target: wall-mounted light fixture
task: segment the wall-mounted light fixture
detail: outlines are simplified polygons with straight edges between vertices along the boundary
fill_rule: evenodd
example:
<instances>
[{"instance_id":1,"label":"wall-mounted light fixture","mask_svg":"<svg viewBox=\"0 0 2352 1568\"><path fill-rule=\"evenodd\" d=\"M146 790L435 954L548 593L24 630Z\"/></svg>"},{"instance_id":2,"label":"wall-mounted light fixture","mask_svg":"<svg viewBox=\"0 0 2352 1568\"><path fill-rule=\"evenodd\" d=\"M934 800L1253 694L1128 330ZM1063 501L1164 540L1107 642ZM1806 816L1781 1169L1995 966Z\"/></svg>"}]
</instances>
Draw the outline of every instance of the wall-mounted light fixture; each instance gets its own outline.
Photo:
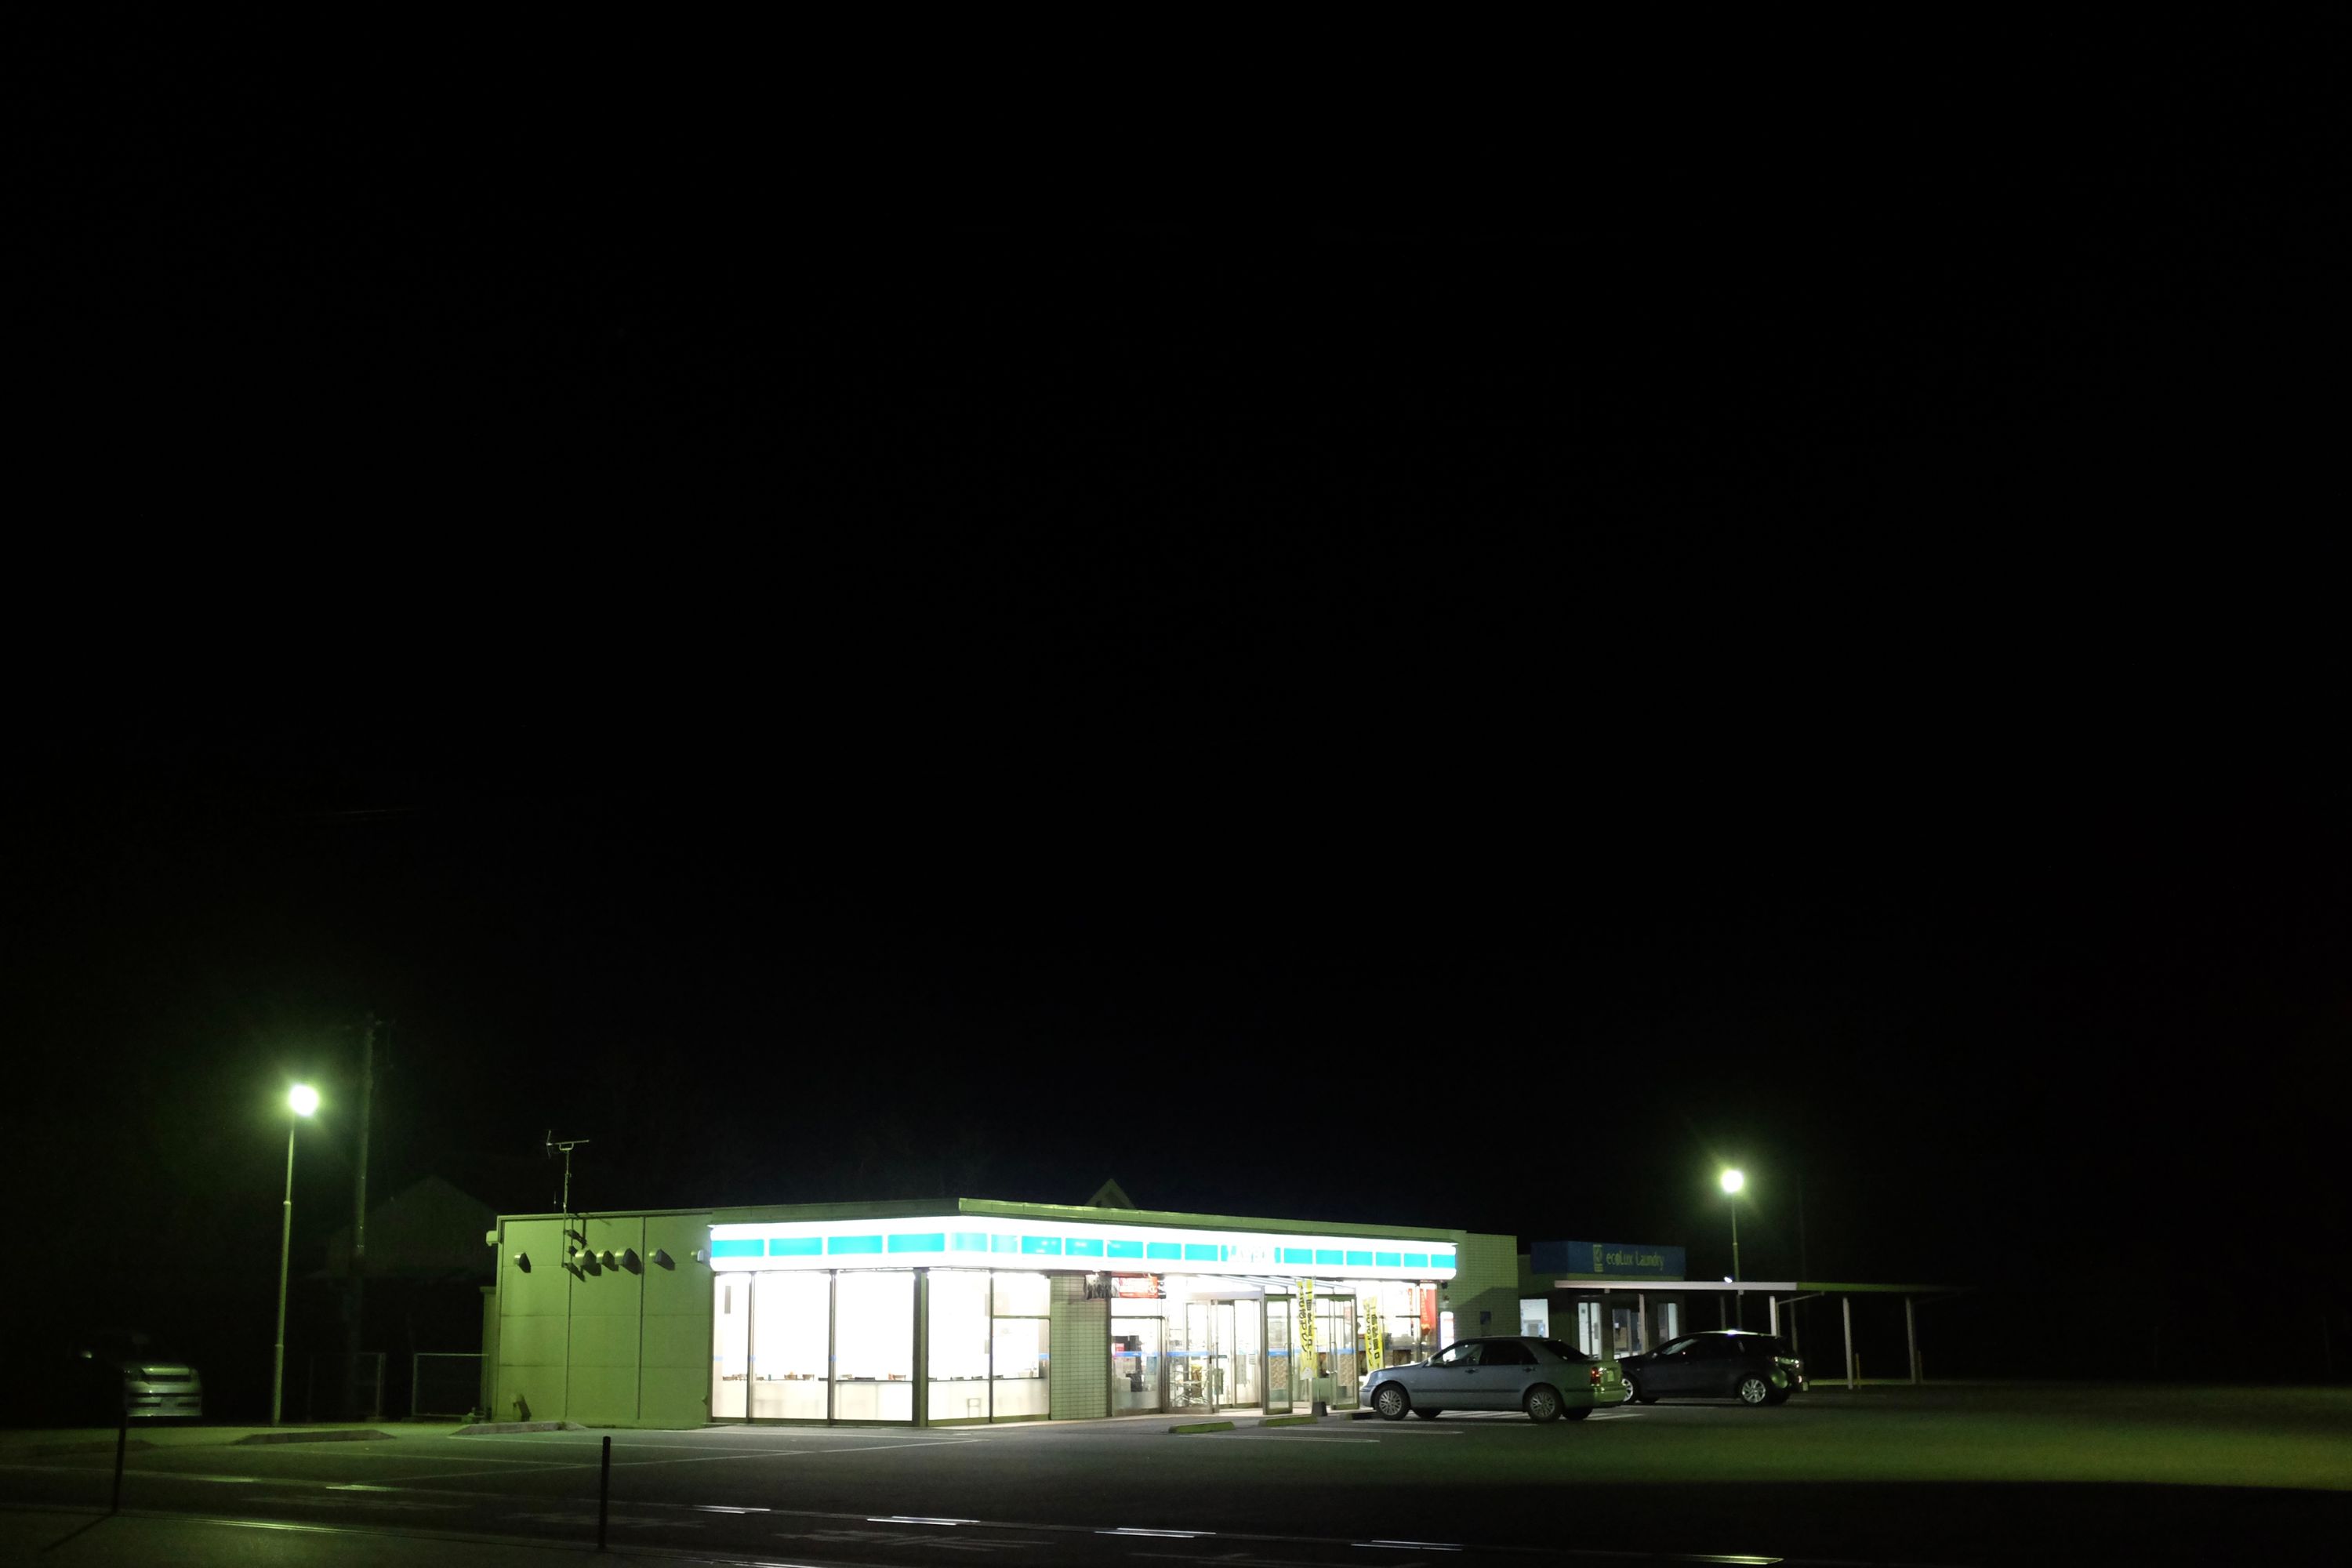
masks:
<instances>
[{"instance_id":1,"label":"wall-mounted light fixture","mask_svg":"<svg viewBox=\"0 0 2352 1568\"><path fill-rule=\"evenodd\" d=\"M527 1253L520 1250L514 1254L514 1261L517 1268L520 1272L527 1273L530 1271L530 1261Z\"/></svg>"},{"instance_id":2,"label":"wall-mounted light fixture","mask_svg":"<svg viewBox=\"0 0 2352 1568\"><path fill-rule=\"evenodd\" d=\"M692 1250L689 1255L692 1260L699 1263L707 1261L707 1254L705 1249L698 1248Z\"/></svg>"},{"instance_id":3,"label":"wall-mounted light fixture","mask_svg":"<svg viewBox=\"0 0 2352 1568\"><path fill-rule=\"evenodd\" d=\"M674 1268L674 1261L665 1250L657 1247L649 1256L649 1259L654 1265L665 1268Z\"/></svg>"}]
</instances>

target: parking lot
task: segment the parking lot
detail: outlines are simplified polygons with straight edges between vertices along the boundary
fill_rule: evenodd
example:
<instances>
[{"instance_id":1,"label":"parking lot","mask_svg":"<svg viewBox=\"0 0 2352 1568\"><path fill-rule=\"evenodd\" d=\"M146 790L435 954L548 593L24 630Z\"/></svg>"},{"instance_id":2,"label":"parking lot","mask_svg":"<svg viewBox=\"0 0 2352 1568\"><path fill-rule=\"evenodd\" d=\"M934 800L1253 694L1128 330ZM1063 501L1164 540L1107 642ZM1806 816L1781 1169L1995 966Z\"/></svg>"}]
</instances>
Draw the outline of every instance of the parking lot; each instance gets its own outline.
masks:
<instances>
[{"instance_id":1,"label":"parking lot","mask_svg":"<svg viewBox=\"0 0 2352 1568\"><path fill-rule=\"evenodd\" d=\"M1641 1552L1921 1563L2182 1561L2258 1549L2273 1560L2338 1561L2352 1518L2352 1394L2344 1390L1945 1387L1817 1391L1774 1410L1711 1402L1619 1407L1546 1426L1505 1415L1395 1423L1337 1416L1307 1425L1172 1435L1165 1419L928 1429L866 1427L474 1433L395 1426L380 1437L255 1443L247 1432L197 1427L143 1433L124 1474L124 1505L143 1516L210 1516L312 1527L586 1547L594 1541L604 1437L612 1439L607 1532L617 1546L789 1561L930 1562L966 1557L1324 1563L1396 1554L1496 1559ZM110 1434L14 1434L0 1455L0 1501L47 1511L60 1531L70 1513L103 1510L113 1485Z\"/></svg>"}]
</instances>

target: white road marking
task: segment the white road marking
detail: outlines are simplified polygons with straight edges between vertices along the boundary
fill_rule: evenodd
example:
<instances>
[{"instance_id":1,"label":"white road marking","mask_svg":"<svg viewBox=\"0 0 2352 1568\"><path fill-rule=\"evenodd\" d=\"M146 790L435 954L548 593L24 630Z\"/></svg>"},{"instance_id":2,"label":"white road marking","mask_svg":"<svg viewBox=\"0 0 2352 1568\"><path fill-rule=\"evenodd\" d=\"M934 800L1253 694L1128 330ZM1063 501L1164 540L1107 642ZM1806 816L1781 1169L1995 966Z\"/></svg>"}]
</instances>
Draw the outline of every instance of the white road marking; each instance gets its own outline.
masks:
<instances>
[{"instance_id":1,"label":"white road marking","mask_svg":"<svg viewBox=\"0 0 2352 1568\"><path fill-rule=\"evenodd\" d=\"M1118 1527L1114 1529L1097 1529L1093 1532L1098 1535L1157 1538L1192 1539L1213 1536L1216 1531L1171 1530L1134 1527Z\"/></svg>"},{"instance_id":2,"label":"white road marking","mask_svg":"<svg viewBox=\"0 0 2352 1568\"><path fill-rule=\"evenodd\" d=\"M716 1454L701 1453L653 1459L615 1459L612 1468L615 1470L686 1463L705 1464L743 1459L805 1458L840 1454L866 1453L977 1442L981 1439L948 1439L849 1447L791 1449L752 1450ZM598 1457L570 1462L541 1461L505 1461L520 1469L556 1470L600 1468ZM393 1482L423 1481L458 1479L467 1474L463 1471L445 1471L384 1478Z\"/></svg>"},{"instance_id":3,"label":"white road marking","mask_svg":"<svg viewBox=\"0 0 2352 1568\"><path fill-rule=\"evenodd\" d=\"M1397 1540L1374 1540L1367 1542L1356 1542L1349 1543L1355 1547L1368 1549L1448 1552L1460 1552L1465 1549L1461 1544Z\"/></svg>"}]
</instances>

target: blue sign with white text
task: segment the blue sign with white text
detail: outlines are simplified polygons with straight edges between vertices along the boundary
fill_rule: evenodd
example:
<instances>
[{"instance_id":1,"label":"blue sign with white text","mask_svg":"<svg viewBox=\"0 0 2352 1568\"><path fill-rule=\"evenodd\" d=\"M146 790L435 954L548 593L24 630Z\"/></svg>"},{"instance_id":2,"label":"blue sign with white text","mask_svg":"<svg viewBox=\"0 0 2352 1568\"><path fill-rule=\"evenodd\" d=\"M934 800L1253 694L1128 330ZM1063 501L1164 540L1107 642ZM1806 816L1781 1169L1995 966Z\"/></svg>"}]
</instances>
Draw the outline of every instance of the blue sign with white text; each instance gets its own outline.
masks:
<instances>
[{"instance_id":1,"label":"blue sign with white text","mask_svg":"<svg viewBox=\"0 0 2352 1568\"><path fill-rule=\"evenodd\" d=\"M1684 1278L1686 1265L1685 1249L1678 1246L1601 1242L1556 1241L1532 1243L1529 1266L1537 1275L1673 1279Z\"/></svg>"}]
</instances>

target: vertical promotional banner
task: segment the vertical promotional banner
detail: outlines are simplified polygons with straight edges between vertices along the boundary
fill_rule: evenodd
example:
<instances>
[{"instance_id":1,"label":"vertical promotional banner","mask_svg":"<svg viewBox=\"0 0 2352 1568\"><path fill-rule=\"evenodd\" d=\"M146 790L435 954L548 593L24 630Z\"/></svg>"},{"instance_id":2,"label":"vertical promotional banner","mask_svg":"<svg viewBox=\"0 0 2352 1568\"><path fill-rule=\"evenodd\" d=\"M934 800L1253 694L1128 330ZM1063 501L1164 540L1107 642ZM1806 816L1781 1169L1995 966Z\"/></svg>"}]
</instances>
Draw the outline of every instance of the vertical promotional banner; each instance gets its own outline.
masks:
<instances>
[{"instance_id":1,"label":"vertical promotional banner","mask_svg":"<svg viewBox=\"0 0 2352 1568\"><path fill-rule=\"evenodd\" d=\"M1313 1285L1311 1280L1302 1279L1297 1281L1298 1336L1300 1362L1305 1375L1311 1378L1317 1372L1316 1351L1316 1326L1313 1307Z\"/></svg>"}]
</instances>

